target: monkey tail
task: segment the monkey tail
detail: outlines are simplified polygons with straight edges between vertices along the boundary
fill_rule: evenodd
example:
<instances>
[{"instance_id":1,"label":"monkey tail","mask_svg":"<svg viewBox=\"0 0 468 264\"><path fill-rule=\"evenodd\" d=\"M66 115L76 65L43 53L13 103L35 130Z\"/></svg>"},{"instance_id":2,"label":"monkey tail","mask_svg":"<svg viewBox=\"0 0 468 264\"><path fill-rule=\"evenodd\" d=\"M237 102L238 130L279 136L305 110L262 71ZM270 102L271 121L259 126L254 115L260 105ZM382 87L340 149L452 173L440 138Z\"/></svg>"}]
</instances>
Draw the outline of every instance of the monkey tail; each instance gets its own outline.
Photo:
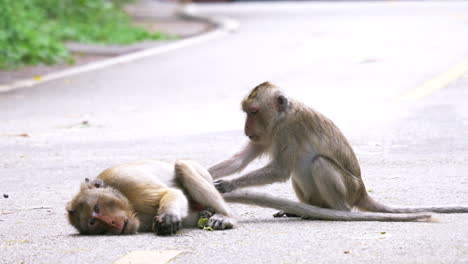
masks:
<instances>
[{"instance_id":1,"label":"monkey tail","mask_svg":"<svg viewBox=\"0 0 468 264\"><path fill-rule=\"evenodd\" d=\"M266 194L247 191L237 191L235 192L223 194L224 199L228 202L256 205L262 207L271 208L280 210L307 218L321 220L352 221L431 221L431 214L396 214L384 213L362 212L358 212L342 211L317 207L303 203L275 197Z\"/></svg>"},{"instance_id":2,"label":"monkey tail","mask_svg":"<svg viewBox=\"0 0 468 264\"><path fill-rule=\"evenodd\" d=\"M376 201L370 196L366 194L358 203L357 206L359 209L371 212L388 213L420 213L424 212L443 213L468 213L468 206L442 206L420 207L394 207L385 205Z\"/></svg>"}]
</instances>

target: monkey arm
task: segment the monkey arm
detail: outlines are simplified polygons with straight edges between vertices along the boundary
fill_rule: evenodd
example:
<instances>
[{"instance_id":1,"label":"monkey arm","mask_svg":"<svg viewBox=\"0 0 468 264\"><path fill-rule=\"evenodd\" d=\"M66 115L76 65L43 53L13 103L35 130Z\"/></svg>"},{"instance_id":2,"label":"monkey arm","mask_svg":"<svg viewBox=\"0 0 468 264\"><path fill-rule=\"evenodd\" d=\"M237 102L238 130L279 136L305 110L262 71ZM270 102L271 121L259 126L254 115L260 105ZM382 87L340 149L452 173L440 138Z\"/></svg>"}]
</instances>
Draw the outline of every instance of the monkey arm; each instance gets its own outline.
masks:
<instances>
[{"instance_id":1,"label":"monkey arm","mask_svg":"<svg viewBox=\"0 0 468 264\"><path fill-rule=\"evenodd\" d=\"M233 174L242 170L251 162L256 158L261 155L264 151L264 147L249 142L243 149L231 157L212 166L208 170L214 179Z\"/></svg>"},{"instance_id":2,"label":"monkey arm","mask_svg":"<svg viewBox=\"0 0 468 264\"><path fill-rule=\"evenodd\" d=\"M166 192L162 197L159 203L158 213L155 217L153 223L153 230L159 235L168 235L175 234L182 226L182 218L186 217L188 213L188 201L187 199L181 190L169 188Z\"/></svg>"},{"instance_id":3,"label":"monkey arm","mask_svg":"<svg viewBox=\"0 0 468 264\"><path fill-rule=\"evenodd\" d=\"M290 171L282 167L278 167L275 162L273 162L262 168L255 170L240 177L232 180L218 180L214 182L215 187L222 193L230 192L239 188L247 187L252 186L257 186L274 183L275 182L286 181L290 176Z\"/></svg>"}]
</instances>

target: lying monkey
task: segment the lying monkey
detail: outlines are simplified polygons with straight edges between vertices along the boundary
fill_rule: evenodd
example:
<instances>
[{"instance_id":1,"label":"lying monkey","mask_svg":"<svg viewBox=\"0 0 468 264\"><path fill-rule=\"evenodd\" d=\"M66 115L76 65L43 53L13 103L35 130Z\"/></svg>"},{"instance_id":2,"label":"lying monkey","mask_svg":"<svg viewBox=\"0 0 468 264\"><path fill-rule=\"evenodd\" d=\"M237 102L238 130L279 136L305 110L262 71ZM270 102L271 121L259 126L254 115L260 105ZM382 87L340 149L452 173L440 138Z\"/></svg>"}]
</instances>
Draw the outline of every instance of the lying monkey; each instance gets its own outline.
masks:
<instances>
[{"instance_id":1,"label":"lying monkey","mask_svg":"<svg viewBox=\"0 0 468 264\"><path fill-rule=\"evenodd\" d=\"M448 206L413 208L400 208L388 206L375 201L367 192L361 177L361 170L355 154L351 146L345 137L333 122L320 113L291 98L286 97L278 87L268 82L256 86L242 102L242 109L246 113L245 134L250 140L246 146L233 156L211 167L209 171L215 179L241 171L256 158L265 154L271 158L270 163L264 167L253 171L232 180L215 180L215 187L221 192L226 193L243 187L258 186L286 180L291 178L293 187L297 197L302 203L315 206L345 211L356 209L363 211L389 213L405 213L426 212L449 213L468 213L468 206ZM288 209L275 216L289 215L293 216L298 214Z\"/></svg>"},{"instance_id":2,"label":"lying monkey","mask_svg":"<svg viewBox=\"0 0 468 264\"><path fill-rule=\"evenodd\" d=\"M81 186L79 193L67 204L68 218L69 222L82 234L134 234L138 232L154 232L160 235L169 235L174 234L182 227L195 227L200 216L209 217L208 227L218 230L228 229L234 226L235 222L223 198L213 185L211 176L207 170L194 161L178 161L174 164L153 160L145 160L114 166L104 171L94 180L86 180ZM341 211L326 209L253 192L242 191L223 195L226 201L238 203L250 204L282 210L302 216L316 219L354 221L413 221L428 220L431 216L427 214L390 214Z\"/></svg>"},{"instance_id":3,"label":"lying monkey","mask_svg":"<svg viewBox=\"0 0 468 264\"><path fill-rule=\"evenodd\" d=\"M82 234L133 234L138 231L145 232L153 231L160 235L169 235L174 234L183 226L196 226L201 211L205 215L211 215L208 226L214 229L231 229L236 221L230 216L229 210L221 196L213 186L211 177L205 169L193 161L178 161L174 165L154 160L145 160L116 166L103 171L94 181L87 180L82 184L79 192L67 206L69 222ZM208 208L212 208L215 214L209 213Z\"/></svg>"}]
</instances>

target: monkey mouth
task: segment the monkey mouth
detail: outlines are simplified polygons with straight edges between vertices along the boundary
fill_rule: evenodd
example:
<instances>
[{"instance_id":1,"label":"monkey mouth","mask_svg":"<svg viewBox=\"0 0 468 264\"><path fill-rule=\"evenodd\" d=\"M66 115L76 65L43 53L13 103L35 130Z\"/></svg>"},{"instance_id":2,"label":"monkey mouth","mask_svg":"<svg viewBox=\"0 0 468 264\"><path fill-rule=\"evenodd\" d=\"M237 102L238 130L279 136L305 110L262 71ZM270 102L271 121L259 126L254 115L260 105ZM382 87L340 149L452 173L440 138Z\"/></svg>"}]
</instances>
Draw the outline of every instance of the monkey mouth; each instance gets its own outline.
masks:
<instances>
[{"instance_id":1,"label":"monkey mouth","mask_svg":"<svg viewBox=\"0 0 468 264\"><path fill-rule=\"evenodd\" d=\"M124 224L121 231L120 235L121 235L125 233L125 228L127 227L128 221L129 220L125 220L124 223Z\"/></svg>"}]
</instances>

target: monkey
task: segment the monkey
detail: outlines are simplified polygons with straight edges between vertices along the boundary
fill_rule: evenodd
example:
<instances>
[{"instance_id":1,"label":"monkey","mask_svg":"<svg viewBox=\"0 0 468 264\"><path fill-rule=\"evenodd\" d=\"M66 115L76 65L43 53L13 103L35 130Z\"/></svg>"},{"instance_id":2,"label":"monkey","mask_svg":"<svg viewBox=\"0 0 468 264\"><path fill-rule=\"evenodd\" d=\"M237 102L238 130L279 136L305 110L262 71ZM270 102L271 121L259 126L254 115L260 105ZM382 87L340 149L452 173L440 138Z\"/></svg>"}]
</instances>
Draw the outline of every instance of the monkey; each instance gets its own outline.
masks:
<instances>
[{"instance_id":1,"label":"monkey","mask_svg":"<svg viewBox=\"0 0 468 264\"><path fill-rule=\"evenodd\" d=\"M180 160L172 164L155 160L143 160L114 166L102 172L93 180L86 179L80 186L80 190L66 206L68 221L80 234L95 235L103 234L126 235L135 234L139 232L153 232L159 235L173 235L183 227L195 227L200 217L209 218L207 225L215 230L222 230L234 228L236 221L232 215L223 198L228 202L249 204L286 211L310 218L329 220L360 221L426 221L431 219L431 214L403 214L399 215L358 212L350 212L321 208L303 203L291 201L254 192L237 192L221 195L214 187L212 178L209 172L197 162L188 160Z\"/></svg>"},{"instance_id":2,"label":"monkey","mask_svg":"<svg viewBox=\"0 0 468 264\"><path fill-rule=\"evenodd\" d=\"M432 212L437 213L468 213L468 206L457 206L409 208L398 208L382 204L373 199L367 192L361 176L361 170L356 156L350 144L338 127L329 119L317 111L292 98L286 96L279 87L269 82L264 82L254 88L241 102L242 111L246 113L244 133L249 139L248 143L242 149L232 156L212 166L208 170L215 180L214 185L222 193L228 193L237 189L252 186L259 186L279 182L283 182L291 178L292 186L299 201L305 204L323 208L345 211L358 210L362 212L387 213L397 214L406 213ZM251 162L262 155L269 155L270 161L266 166L230 180L218 179L241 171ZM291 211L282 210L273 216L304 216Z\"/></svg>"},{"instance_id":3,"label":"monkey","mask_svg":"<svg viewBox=\"0 0 468 264\"><path fill-rule=\"evenodd\" d=\"M138 232L154 232L158 235L170 235L174 234L183 227L195 227L200 216L209 218L208 226L216 230L221 230L233 228L235 222L221 195L213 186L212 179L207 170L194 161L186 160L177 161L174 165L156 160L144 160L114 166L104 171L93 180L86 179L81 185L80 190L66 206L69 223L73 226L82 234L134 234Z\"/></svg>"}]
</instances>

